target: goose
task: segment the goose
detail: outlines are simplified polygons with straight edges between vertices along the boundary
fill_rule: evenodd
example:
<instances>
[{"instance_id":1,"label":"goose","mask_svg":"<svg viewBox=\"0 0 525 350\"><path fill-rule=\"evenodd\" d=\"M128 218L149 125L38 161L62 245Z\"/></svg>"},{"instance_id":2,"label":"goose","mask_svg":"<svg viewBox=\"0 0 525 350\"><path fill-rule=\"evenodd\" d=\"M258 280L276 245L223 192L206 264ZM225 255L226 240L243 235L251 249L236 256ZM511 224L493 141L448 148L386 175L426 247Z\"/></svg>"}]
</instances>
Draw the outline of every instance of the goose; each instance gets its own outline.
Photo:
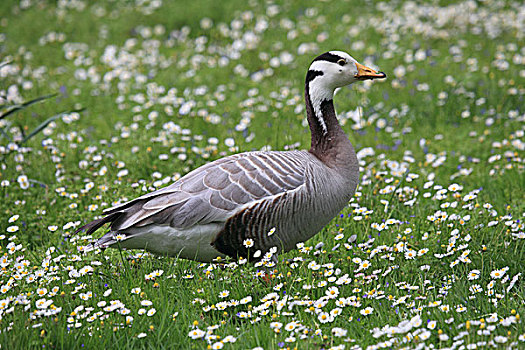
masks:
<instances>
[{"instance_id":1,"label":"goose","mask_svg":"<svg viewBox=\"0 0 525 350\"><path fill-rule=\"evenodd\" d=\"M171 256L204 262L211 262L223 258L258 260L265 256L289 251L316 234L345 207L355 192L359 177L359 166L354 148L338 122L333 103L334 90L362 80L385 78L386 74L362 65L347 53L340 51L329 51L315 58L307 71L305 83L306 114L311 134L311 146L309 150L278 151L257 151L235 154L208 163L194 170L168 186L103 211L104 216L85 225L77 230L91 234L105 224L110 222L110 230L92 245L91 249L113 247L129 249L143 249L158 255Z\"/></svg>"}]
</instances>

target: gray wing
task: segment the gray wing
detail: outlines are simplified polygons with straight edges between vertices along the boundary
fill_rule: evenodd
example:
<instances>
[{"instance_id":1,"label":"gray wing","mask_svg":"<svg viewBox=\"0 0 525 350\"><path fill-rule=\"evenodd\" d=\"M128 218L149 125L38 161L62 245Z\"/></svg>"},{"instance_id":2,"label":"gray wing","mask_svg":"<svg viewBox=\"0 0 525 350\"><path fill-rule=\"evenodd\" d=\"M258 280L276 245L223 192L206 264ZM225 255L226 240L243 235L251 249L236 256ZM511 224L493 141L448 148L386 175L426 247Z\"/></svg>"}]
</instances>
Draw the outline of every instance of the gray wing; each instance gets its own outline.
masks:
<instances>
[{"instance_id":1,"label":"gray wing","mask_svg":"<svg viewBox=\"0 0 525 350\"><path fill-rule=\"evenodd\" d=\"M238 211L256 203L257 201L297 189L305 184L305 173L309 154L303 151L292 152L249 152L226 157L205 165L191 172L171 185L104 211L105 217L94 221L82 228L91 233L107 222L111 222L111 231L120 231L152 224L167 225L180 229L188 228L198 224L205 224L215 222L225 222Z\"/></svg>"}]
</instances>

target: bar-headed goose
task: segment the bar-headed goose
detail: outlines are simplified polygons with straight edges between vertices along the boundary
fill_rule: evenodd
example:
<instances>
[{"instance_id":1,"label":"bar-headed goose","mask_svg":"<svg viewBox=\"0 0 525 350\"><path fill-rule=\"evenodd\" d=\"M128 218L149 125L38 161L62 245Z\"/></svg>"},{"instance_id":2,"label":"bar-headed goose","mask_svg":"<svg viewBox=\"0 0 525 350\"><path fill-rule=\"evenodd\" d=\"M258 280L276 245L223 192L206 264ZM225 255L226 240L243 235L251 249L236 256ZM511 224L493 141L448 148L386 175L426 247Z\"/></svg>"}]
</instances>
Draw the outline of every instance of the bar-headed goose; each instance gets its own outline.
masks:
<instances>
[{"instance_id":1,"label":"bar-headed goose","mask_svg":"<svg viewBox=\"0 0 525 350\"><path fill-rule=\"evenodd\" d=\"M358 182L359 168L354 149L338 122L333 105L334 90L361 80L385 78L385 74L363 66L348 54L340 51L329 51L314 59L306 75L305 94L307 118L311 132L311 150L292 151L246 152L219 159L194 170L171 185L104 211L105 216L80 228L90 234L106 223L110 223L110 230L94 244L95 248L115 247L145 249L157 254L175 256L209 263L217 257L248 258L255 260L270 251L276 253L291 250L300 242L304 242L321 230L348 202L354 194Z\"/></svg>"}]
</instances>

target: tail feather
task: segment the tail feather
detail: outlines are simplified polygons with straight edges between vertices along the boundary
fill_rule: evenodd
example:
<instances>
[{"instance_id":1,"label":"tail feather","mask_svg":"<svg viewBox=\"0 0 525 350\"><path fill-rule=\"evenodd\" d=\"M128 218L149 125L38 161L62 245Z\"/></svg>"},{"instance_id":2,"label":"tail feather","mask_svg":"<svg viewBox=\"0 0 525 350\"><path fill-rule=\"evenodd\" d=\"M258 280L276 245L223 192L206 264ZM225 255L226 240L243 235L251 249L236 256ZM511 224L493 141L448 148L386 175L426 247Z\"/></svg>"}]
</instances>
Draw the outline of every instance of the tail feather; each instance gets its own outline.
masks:
<instances>
[{"instance_id":1,"label":"tail feather","mask_svg":"<svg viewBox=\"0 0 525 350\"><path fill-rule=\"evenodd\" d=\"M82 247L82 252L85 253L90 252L95 250L95 248L94 244L91 243L87 245Z\"/></svg>"},{"instance_id":2,"label":"tail feather","mask_svg":"<svg viewBox=\"0 0 525 350\"><path fill-rule=\"evenodd\" d=\"M108 232L102 237L97 240L94 245L96 249L97 248L106 248L111 245L117 242L114 236L114 233L112 232Z\"/></svg>"},{"instance_id":3,"label":"tail feather","mask_svg":"<svg viewBox=\"0 0 525 350\"><path fill-rule=\"evenodd\" d=\"M75 233L76 234L82 231L86 231L86 234L91 234L101 227L102 226L107 223L111 223L116 219L123 213L119 212L116 212L108 215L99 219L94 220L76 230Z\"/></svg>"},{"instance_id":4,"label":"tail feather","mask_svg":"<svg viewBox=\"0 0 525 350\"><path fill-rule=\"evenodd\" d=\"M108 232L102 237L93 242L90 243L84 246L82 246L82 252L85 253L93 251L97 249L100 249L104 250L105 249L116 242L116 241L113 235L113 232Z\"/></svg>"}]
</instances>

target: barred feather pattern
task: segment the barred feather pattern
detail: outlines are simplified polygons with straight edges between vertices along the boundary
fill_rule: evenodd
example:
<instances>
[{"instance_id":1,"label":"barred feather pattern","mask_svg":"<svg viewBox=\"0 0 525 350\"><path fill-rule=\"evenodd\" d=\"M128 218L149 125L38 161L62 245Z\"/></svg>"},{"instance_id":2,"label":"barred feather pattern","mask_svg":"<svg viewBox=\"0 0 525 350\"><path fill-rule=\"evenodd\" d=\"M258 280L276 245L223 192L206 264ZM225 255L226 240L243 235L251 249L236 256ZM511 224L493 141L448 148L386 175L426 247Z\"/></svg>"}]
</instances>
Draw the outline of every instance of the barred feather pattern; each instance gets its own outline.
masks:
<instances>
[{"instance_id":1,"label":"barred feather pattern","mask_svg":"<svg viewBox=\"0 0 525 350\"><path fill-rule=\"evenodd\" d=\"M229 256L234 256L252 257L255 252L259 250L264 253L273 247L277 248L277 252L285 252L295 248L297 243L306 241L322 229L346 204L353 194L357 183L357 176L350 178L345 178L333 170L320 164L319 160L311 160L306 171L306 183L295 191L290 191L259 202L252 206L242 210L227 221L225 227L218 235L213 244L220 251ZM254 245L248 249L242 244L247 237L253 239ZM275 227L275 233L271 235L267 233ZM314 177L317 181L311 181Z\"/></svg>"}]
</instances>

